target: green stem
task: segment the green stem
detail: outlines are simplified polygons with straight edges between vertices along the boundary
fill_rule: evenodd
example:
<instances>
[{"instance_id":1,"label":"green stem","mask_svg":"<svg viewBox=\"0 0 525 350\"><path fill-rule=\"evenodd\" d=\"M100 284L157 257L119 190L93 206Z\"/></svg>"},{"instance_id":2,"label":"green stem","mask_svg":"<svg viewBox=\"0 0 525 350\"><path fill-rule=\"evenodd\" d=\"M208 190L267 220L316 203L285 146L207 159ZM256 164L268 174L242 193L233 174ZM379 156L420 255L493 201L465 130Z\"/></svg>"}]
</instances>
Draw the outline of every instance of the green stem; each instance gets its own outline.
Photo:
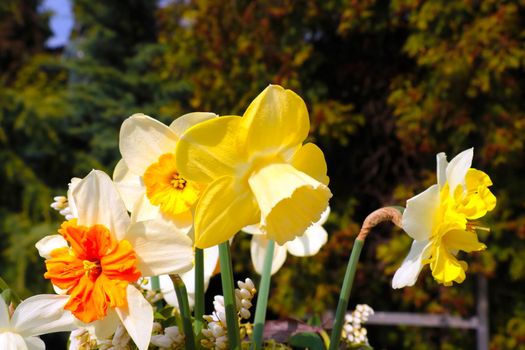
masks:
<instances>
[{"instance_id":1,"label":"green stem","mask_svg":"<svg viewBox=\"0 0 525 350\"><path fill-rule=\"evenodd\" d=\"M185 350L195 350L195 340L193 331L192 326L191 316L188 299L187 292L185 285L183 281L179 275L170 275L174 285L176 293L183 324L183 328L185 336Z\"/></svg>"},{"instance_id":2,"label":"green stem","mask_svg":"<svg viewBox=\"0 0 525 350\"><path fill-rule=\"evenodd\" d=\"M7 283L0 277L0 289L1 291L10 290L10 295L11 299L14 303L15 304L20 304L22 300L20 298L13 289L11 289Z\"/></svg>"},{"instance_id":3,"label":"green stem","mask_svg":"<svg viewBox=\"0 0 525 350\"><path fill-rule=\"evenodd\" d=\"M151 277L150 278L152 291L159 292L160 290L160 283L159 276L153 276Z\"/></svg>"},{"instance_id":4,"label":"green stem","mask_svg":"<svg viewBox=\"0 0 525 350\"><path fill-rule=\"evenodd\" d=\"M252 349L256 350L260 350L262 346L264 327L266 315L268 298L270 286L271 270L275 244L273 240L269 240L268 243L266 253L265 253L263 269L259 286L254 323L253 336Z\"/></svg>"},{"instance_id":5,"label":"green stem","mask_svg":"<svg viewBox=\"0 0 525 350\"><path fill-rule=\"evenodd\" d=\"M234 287L233 274L230 252L229 242L227 241L219 244L219 255L221 271L221 277L224 300L229 344L229 349L241 350L240 336L236 306Z\"/></svg>"},{"instance_id":6,"label":"green stem","mask_svg":"<svg viewBox=\"0 0 525 350\"><path fill-rule=\"evenodd\" d=\"M196 248L195 251L195 298L194 315L195 319L194 324L194 331L198 338L203 326L204 302L205 302L204 295L204 253L202 249Z\"/></svg>"},{"instance_id":7,"label":"green stem","mask_svg":"<svg viewBox=\"0 0 525 350\"><path fill-rule=\"evenodd\" d=\"M347 267L336 312L334 323L331 335L329 350L336 350L338 347L340 342L342 329L344 322L344 318L347 308L354 278L359 258L364 242L364 240L356 239L354 243L349 261Z\"/></svg>"},{"instance_id":8,"label":"green stem","mask_svg":"<svg viewBox=\"0 0 525 350\"><path fill-rule=\"evenodd\" d=\"M160 282L159 276L152 276L150 277L151 287L152 291L156 292L161 293ZM158 310L162 309L163 305L162 298L161 299L154 303L154 307Z\"/></svg>"}]
</instances>

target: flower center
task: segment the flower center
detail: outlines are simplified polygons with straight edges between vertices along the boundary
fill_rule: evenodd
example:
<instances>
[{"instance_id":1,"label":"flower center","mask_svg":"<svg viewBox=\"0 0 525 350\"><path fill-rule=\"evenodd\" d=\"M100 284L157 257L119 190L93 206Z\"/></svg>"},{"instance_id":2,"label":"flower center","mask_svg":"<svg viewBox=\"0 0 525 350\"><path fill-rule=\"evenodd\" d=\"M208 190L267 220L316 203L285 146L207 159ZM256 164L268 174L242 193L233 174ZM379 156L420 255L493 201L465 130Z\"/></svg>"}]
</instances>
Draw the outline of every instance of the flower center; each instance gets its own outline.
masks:
<instances>
[{"instance_id":1,"label":"flower center","mask_svg":"<svg viewBox=\"0 0 525 350\"><path fill-rule=\"evenodd\" d=\"M100 275L101 271L100 263L99 261L95 261L83 260L83 264L85 276L90 276L95 279Z\"/></svg>"},{"instance_id":2,"label":"flower center","mask_svg":"<svg viewBox=\"0 0 525 350\"><path fill-rule=\"evenodd\" d=\"M178 173L176 172L172 174L172 178L171 183L174 188L179 190L183 190L185 188L187 181Z\"/></svg>"},{"instance_id":3,"label":"flower center","mask_svg":"<svg viewBox=\"0 0 525 350\"><path fill-rule=\"evenodd\" d=\"M150 165L146 170L143 176L143 181L146 188L146 195L151 204L160 207L161 212L169 217L173 217L179 214L189 211L198 199L201 191L201 186L182 177L175 166L175 157L173 153L167 153L160 156L157 162Z\"/></svg>"},{"instance_id":4,"label":"flower center","mask_svg":"<svg viewBox=\"0 0 525 350\"><path fill-rule=\"evenodd\" d=\"M77 221L74 219L63 223L58 232L69 242L69 246L55 249L51 253L51 258L45 261L47 270L43 277L51 280L54 285L65 290L70 297L64 308L71 311L82 322L88 323L106 316L108 307L127 307L127 301L126 290L129 283L137 281L141 274L137 267L137 258L130 243L126 240L117 241L108 228L102 225L87 226L77 225Z\"/></svg>"}]
</instances>

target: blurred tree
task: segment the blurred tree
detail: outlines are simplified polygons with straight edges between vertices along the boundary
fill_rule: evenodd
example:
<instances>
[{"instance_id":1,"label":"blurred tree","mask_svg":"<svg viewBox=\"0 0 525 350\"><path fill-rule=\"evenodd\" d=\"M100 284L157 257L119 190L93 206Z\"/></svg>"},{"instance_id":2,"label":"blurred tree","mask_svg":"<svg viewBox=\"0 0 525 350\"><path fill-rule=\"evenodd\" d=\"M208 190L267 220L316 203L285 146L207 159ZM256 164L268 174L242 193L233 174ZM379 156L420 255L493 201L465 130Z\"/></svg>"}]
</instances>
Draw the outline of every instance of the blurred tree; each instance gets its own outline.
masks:
<instances>
[{"instance_id":1,"label":"blurred tree","mask_svg":"<svg viewBox=\"0 0 525 350\"><path fill-rule=\"evenodd\" d=\"M0 273L25 295L49 288L41 277L43 266L32 246L40 236L56 230L55 217L48 208L52 193L63 194L71 176L84 176L92 167L110 171L118 155L118 130L123 119L136 112L144 112L167 122L182 114L197 110L241 115L250 101L269 83L281 84L298 92L308 104L312 126L311 138L321 145L327 157L334 196L329 224L330 240L317 257L308 259L289 257L285 266L274 278L270 306L275 316L294 317L334 309L348 255L362 219L371 211L383 205L400 204L435 181L435 154L444 150L451 156L466 148L476 146L474 165L492 175L499 204L486 224L493 232L479 234L489 250L468 258L470 273L485 273L491 280L491 329L493 349L524 348L524 295L519 288L525 279L525 222L524 159L525 124L523 95L525 44L523 1L367 0L244 0L172 1L158 9L155 0L109 1L74 0L75 26L71 41L61 57L43 50L48 33L47 14L38 13L38 2L7 0L0 4L0 191ZM409 249L410 240L401 231L382 226L367 239L351 302L367 303L378 310L448 312L467 317L474 313L475 281L471 276L461 285L450 288L439 287L425 271L415 287L392 292L389 280ZM450 349L471 347L473 338L461 331L376 329L370 342L378 348ZM248 239L236 239L236 271L240 276L253 275L248 262Z\"/></svg>"}]
</instances>

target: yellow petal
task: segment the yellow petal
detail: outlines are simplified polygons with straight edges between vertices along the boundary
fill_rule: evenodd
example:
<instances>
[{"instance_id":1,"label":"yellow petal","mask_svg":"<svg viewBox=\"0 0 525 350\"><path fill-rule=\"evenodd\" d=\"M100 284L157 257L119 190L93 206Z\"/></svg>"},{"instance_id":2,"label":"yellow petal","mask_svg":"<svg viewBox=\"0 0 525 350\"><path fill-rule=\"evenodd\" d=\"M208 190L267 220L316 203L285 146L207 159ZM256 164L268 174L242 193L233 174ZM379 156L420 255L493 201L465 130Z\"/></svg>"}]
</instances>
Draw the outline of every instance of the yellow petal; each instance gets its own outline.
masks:
<instances>
[{"instance_id":1,"label":"yellow petal","mask_svg":"<svg viewBox=\"0 0 525 350\"><path fill-rule=\"evenodd\" d=\"M477 233L471 231L457 230L453 230L448 232L447 232L442 241L448 250L461 250L467 252L478 251L486 249L486 245L478 241Z\"/></svg>"},{"instance_id":2,"label":"yellow petal","mask_svg":"<svg viewBox=\"0 0 525 350\"><path fill-rule=\"evenodd\" d=\"M248 150L264 154L275 154L287 151L301 144L305 140L308 135L309 129L309 121L307 108L302 98L290 90L286 90L280 86L276 85L269 85L263 92L258 95L245 112L243 118L243 124L247 128L248 132L246 141Z\"/></svg>"},{"instance_id":3,"label":"yellow petal","mask_svg":"<svg viewBox=\"0 0 525 350\"><path fill-rule=\"evenodd\" d=\"M465 191L456 191L455 196L459 203L458 210L466 215L468 219L473 220L480 218L495 207L496 203L496 198L488 188L492 183L490 177L485 173L479 170L471 168L469 169L465 178L465 183L466 187Z\"/></svg>"},{"instance_id":4,"label":"yellow petal","mask_svg":"<svg viewBox=\"0 0 525 350\"><path fill-rule=\"evenodd\" d=\"M318 221L328 204L328 200L332 195L328 187L306 174L296 169L289 164L277 163L268 165L253 173L248 180L251 189L254 194L261 211L260 225L262 231L266 233L267 237L274 240L281 245L304 233L309 226Z\"/></svg>"},{"instance_id":5,"label":"yellow petal","mask_svg":"<svg viewBox=\"0 0 525 350\"><path fill-rule=\"evenodd\" d=\"M176 167L185 179L203 183L208 183L222 176L230 176L234 174L236 168L246 159L243 147L238 141L239 134L241 134L241 118L236 116L227 116L225 117L215 118L198 124L190 128L181 137L176 148Z\"/></svg>"},{"instance_id":6,"label":"yellow petal","mask_svg":"<svg viewBox=\"0 0 525 350\"><path fill-rule=\"evenodd\" d=\"M202 249L210 247L223 242L229 239L244 227L258 222L260 215L259 210L253 196L247 187L239 187L234 178L226 176L218 179L213 182L207 187L197 205L194 218L195 240L195 246Z\"/></svg>"},{"instance_id":7,"label":"yellow petal","mask_svg":"<svg viewBox=\"0 0 525 350\"><path fill-rule=\"evenodd\" d=\"M318 181L328 186L329 180L327 173L327 167L323 152L319 147L312 143L307 143L300 148L293 156L291 160L291 164L297 169L307 174Z\"/></svg>"},{"instance_id":8,"label":"yellow petal","mask_svg":"<svg viewBox=\"0 0 525 350\"><path fill-rule=\"evenodd\" d=\"M465 272L467 269L467 264L463 261L458 261L456 257L450 253L443 244L433 248L433 256L430 265L433 277L439 282L447 286L451 285L453 282L462 283L466 276Z\"/></svg>"}]
</instances>

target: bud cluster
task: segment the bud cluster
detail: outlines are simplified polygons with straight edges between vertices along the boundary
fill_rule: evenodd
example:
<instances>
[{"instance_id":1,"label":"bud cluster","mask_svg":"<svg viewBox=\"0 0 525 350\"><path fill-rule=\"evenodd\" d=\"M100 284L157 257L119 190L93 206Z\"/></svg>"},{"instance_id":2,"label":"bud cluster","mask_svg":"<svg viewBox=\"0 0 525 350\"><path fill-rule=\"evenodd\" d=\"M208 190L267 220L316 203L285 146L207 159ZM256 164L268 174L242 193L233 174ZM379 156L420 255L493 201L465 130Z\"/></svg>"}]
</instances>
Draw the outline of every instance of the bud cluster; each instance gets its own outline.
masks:
<instances>
[{"instance_id":1,"label":"bud cluster","mask_svg":"<svg viewBox=\"0 0 525 350\"><path fill-rule=\"evenodd\" d=\"M179 330L177 326L165 327L163 334L158 334L152 335L151 344L157 346L160 350L171 349L176 350L183 349L185 345L185 336ZM154 325L154 332L162 333L162 327L159 323L155 322Z\"/></svg>"},{"instance_id":2,"label":"bud cluster","mask_svg":"<svg viewBox=\"0 0 525 350\"><path fill-rule=\"evenodd\" d=\"M365 304L358 304L355 309L352 313L345 316L345 322L343 326L342 338L346 342L350 344L364 344L368 345L367 330L361 325L367 322L370 315L374 314L373 309L369 306Z\"/></svg>"},{"instance_id":3,"label":"bud cluster","mask_svg":"<svg viewBox=\"0 0 525 350\"><path fill-rule=\"evenodd\" d=\"M228 348L227 327L224 300L224 296L215 296L213 304L215 311L210 315L205 315L204 318L208 323L207 327L201 331L206 338L201 340L202 346L211 349L213 348L222 350ZM238 281L238 288L235 289L235 295L237 312L240 319L249 319L251 315L249 310L252 305L251 301L255 295L256 291L253 281L247 277L244 282Z\"/></svg>"}]
</instances>

